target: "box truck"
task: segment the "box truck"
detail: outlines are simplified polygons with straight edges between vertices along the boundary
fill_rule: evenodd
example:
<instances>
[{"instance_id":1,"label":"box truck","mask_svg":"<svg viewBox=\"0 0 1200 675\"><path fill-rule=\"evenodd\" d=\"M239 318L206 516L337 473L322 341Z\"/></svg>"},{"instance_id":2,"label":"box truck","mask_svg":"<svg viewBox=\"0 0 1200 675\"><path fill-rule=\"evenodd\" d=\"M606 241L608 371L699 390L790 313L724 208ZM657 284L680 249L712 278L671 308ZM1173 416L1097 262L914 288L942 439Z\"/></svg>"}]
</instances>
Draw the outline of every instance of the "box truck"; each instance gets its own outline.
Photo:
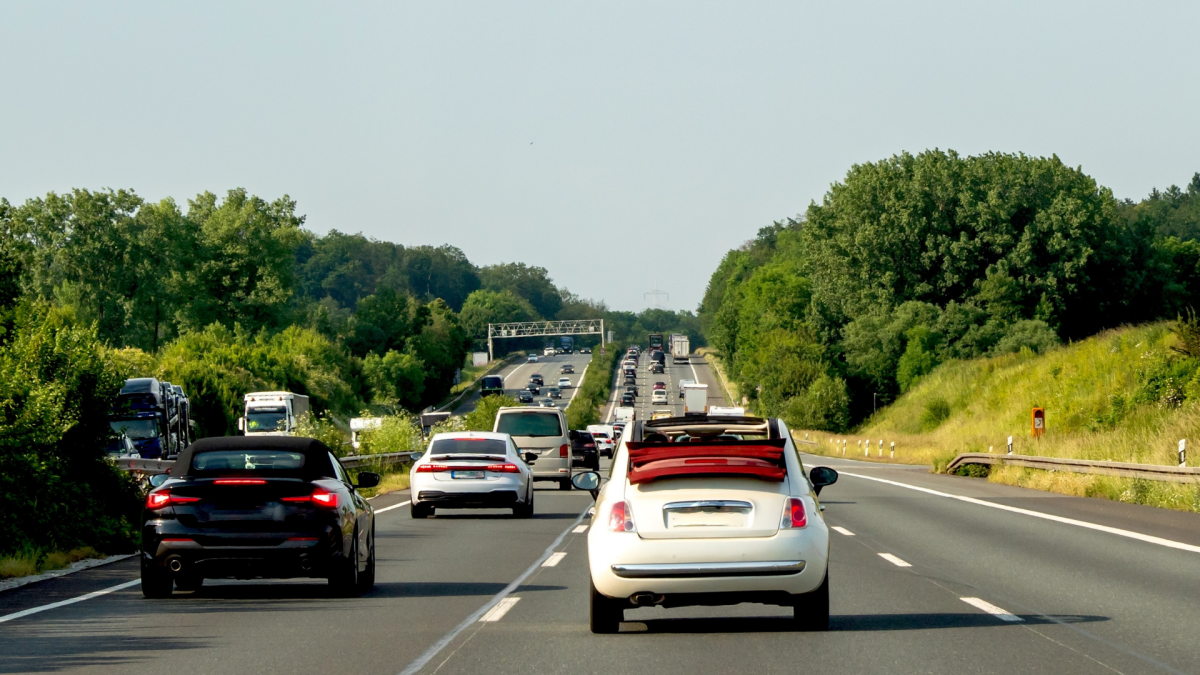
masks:
<instances>
[{"instance_id":1,"label":"box truck","mask_svg":"<svg viewBox=\"0 0 1200 675\"><path fill-rule=\"evenodd\" d=\"M685 415L702 415L707 414L707 399L708 397L706 384L689 384L683 386L684 398L684 411Z\"/></svg>"},{"instance_id":2,"label":"box truck","mask_svg":"<svg viewBox=\"0 0 1200 675\"><path fill-rule=\"evenodd\" d=\"M245 435L288 436L293 433L299 419L310 412L308 396L281 391L248 393L244 397L245 407L244 416L239 419L239 428Z\"/></svg>"},{"instance_id":3,"label":"box truck","mask_svg":"<svg viewBox=\"0 0 1200 675\"><path fill-rule=\"evenodd\" d=\"M670 349L674 363L679 364L685 364L689 363L690 353L690 344L688 336L683 334L672 334L670 341Z\"/></svg>"}]
</instances>

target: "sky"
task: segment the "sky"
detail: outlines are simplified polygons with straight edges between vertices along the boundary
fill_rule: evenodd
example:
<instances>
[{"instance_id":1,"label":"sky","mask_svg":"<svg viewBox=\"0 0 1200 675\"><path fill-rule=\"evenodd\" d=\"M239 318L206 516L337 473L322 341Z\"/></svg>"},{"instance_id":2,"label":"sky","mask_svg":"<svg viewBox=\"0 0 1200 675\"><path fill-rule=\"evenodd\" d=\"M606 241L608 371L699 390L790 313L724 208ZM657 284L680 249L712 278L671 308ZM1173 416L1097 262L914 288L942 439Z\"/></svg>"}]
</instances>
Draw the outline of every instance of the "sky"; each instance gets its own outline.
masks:
<instances>
[{"instance_id":1,"label":"sky","mask_svg":"<svg viewBox=\"0 0 1200 675\"><path fill-rule=\"evenodd\" d=\"M242 187L267 199L290 194L315 233L339 230L408 245L455 245L478 265L515 261L545 267L558 285L625 311L654 306L694 311L720 258L774 221L801 213L855 164L931 148L1055 155L1090 174L1121 198L1140 199L1154 187L1185 184L1200 167L1199 2L618 2L179 2L0 3L0 195L14 202L74 188L129 188L150 201L172 196L181 204L198 193Z\"/></svg>"}]
</instances>

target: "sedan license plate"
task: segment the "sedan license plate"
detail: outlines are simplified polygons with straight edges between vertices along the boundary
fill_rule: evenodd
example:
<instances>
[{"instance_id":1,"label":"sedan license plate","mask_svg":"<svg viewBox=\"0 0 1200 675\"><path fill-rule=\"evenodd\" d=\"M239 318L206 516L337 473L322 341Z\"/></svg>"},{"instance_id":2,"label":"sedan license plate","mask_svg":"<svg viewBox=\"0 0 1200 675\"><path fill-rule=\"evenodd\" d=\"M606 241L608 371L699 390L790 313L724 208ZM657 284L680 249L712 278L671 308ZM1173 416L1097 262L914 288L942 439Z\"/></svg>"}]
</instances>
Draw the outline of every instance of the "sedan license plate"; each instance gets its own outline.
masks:
<instances>
[{"instance_id":1,"label":"sedan license plate","mask_svg":"<svg viewBox=\"0 0 1200 675\"><path fill-rule=\"evenodd\" d=\"M461 471L452 471L450 476L454 479L485 479L485 472L481 470L463 470Z\"/></svg>"}]
</instances>

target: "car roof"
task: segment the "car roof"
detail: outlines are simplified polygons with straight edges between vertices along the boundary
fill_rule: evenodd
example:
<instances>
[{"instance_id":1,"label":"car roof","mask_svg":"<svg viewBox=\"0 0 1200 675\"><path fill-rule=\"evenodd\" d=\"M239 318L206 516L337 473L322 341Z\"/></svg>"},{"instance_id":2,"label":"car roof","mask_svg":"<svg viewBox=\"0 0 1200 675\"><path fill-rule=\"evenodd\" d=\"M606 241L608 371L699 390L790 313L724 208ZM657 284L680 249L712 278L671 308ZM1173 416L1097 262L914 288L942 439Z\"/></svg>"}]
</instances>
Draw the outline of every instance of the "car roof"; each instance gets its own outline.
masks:
<instances>
[{"instance_id":1,"label":"car roof","mask_svg":"<svg viewBox=\"0 0 1200 675\"><path fill-rule=\"evenodd\" d=\"M286 437L278 436L262 437L226 436L199 439L180 452L174 467L182 467L185 471L190 468L193 456L198 453L216 451L261 450L279 450L303 453L308 460L326 460L331 451L329 447L319 440L303 437ZM305 463L315 468L323 468L320 461L310 461ZM187 474L175 474L172 469L169 473L174 477Z\"/></svg>"},{"instance_id":2,"label":"car roof","mask_svg":"<svg viewBox=\"0 0 1200 675\"><path fill-rule=\"evenodd\" d=\"M457 432L443 432L435 434L431 439L431 442L441 439L472 438L479 438L497 440L506 440L510 435L503 433L476 431L459 431Z\"/></svg>"}]
</instances>

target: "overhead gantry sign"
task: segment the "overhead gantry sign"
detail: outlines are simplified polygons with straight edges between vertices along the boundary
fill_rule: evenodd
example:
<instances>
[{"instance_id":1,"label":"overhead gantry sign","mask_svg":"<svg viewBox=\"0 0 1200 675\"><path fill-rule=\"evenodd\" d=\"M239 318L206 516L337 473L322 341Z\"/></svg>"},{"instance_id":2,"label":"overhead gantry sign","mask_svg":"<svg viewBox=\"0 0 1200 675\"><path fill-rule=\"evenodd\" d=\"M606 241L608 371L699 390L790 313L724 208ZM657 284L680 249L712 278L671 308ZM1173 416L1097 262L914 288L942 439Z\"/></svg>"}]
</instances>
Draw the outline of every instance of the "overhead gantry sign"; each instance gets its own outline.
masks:
<instances>
[{"instance_id":1,"label":"overhead gantry sign","mask_svg":"<svg viewBox=\"0 0 1200 675\"><path fill-rule=\"evenodd\" d=\"M488 323L488 345L489 361L494 360L493 339L550 336L599 335L602 350L605 344L604 319L588 319L582 320L548 321L501 323Z\"/></svg>"}]
</instances>

